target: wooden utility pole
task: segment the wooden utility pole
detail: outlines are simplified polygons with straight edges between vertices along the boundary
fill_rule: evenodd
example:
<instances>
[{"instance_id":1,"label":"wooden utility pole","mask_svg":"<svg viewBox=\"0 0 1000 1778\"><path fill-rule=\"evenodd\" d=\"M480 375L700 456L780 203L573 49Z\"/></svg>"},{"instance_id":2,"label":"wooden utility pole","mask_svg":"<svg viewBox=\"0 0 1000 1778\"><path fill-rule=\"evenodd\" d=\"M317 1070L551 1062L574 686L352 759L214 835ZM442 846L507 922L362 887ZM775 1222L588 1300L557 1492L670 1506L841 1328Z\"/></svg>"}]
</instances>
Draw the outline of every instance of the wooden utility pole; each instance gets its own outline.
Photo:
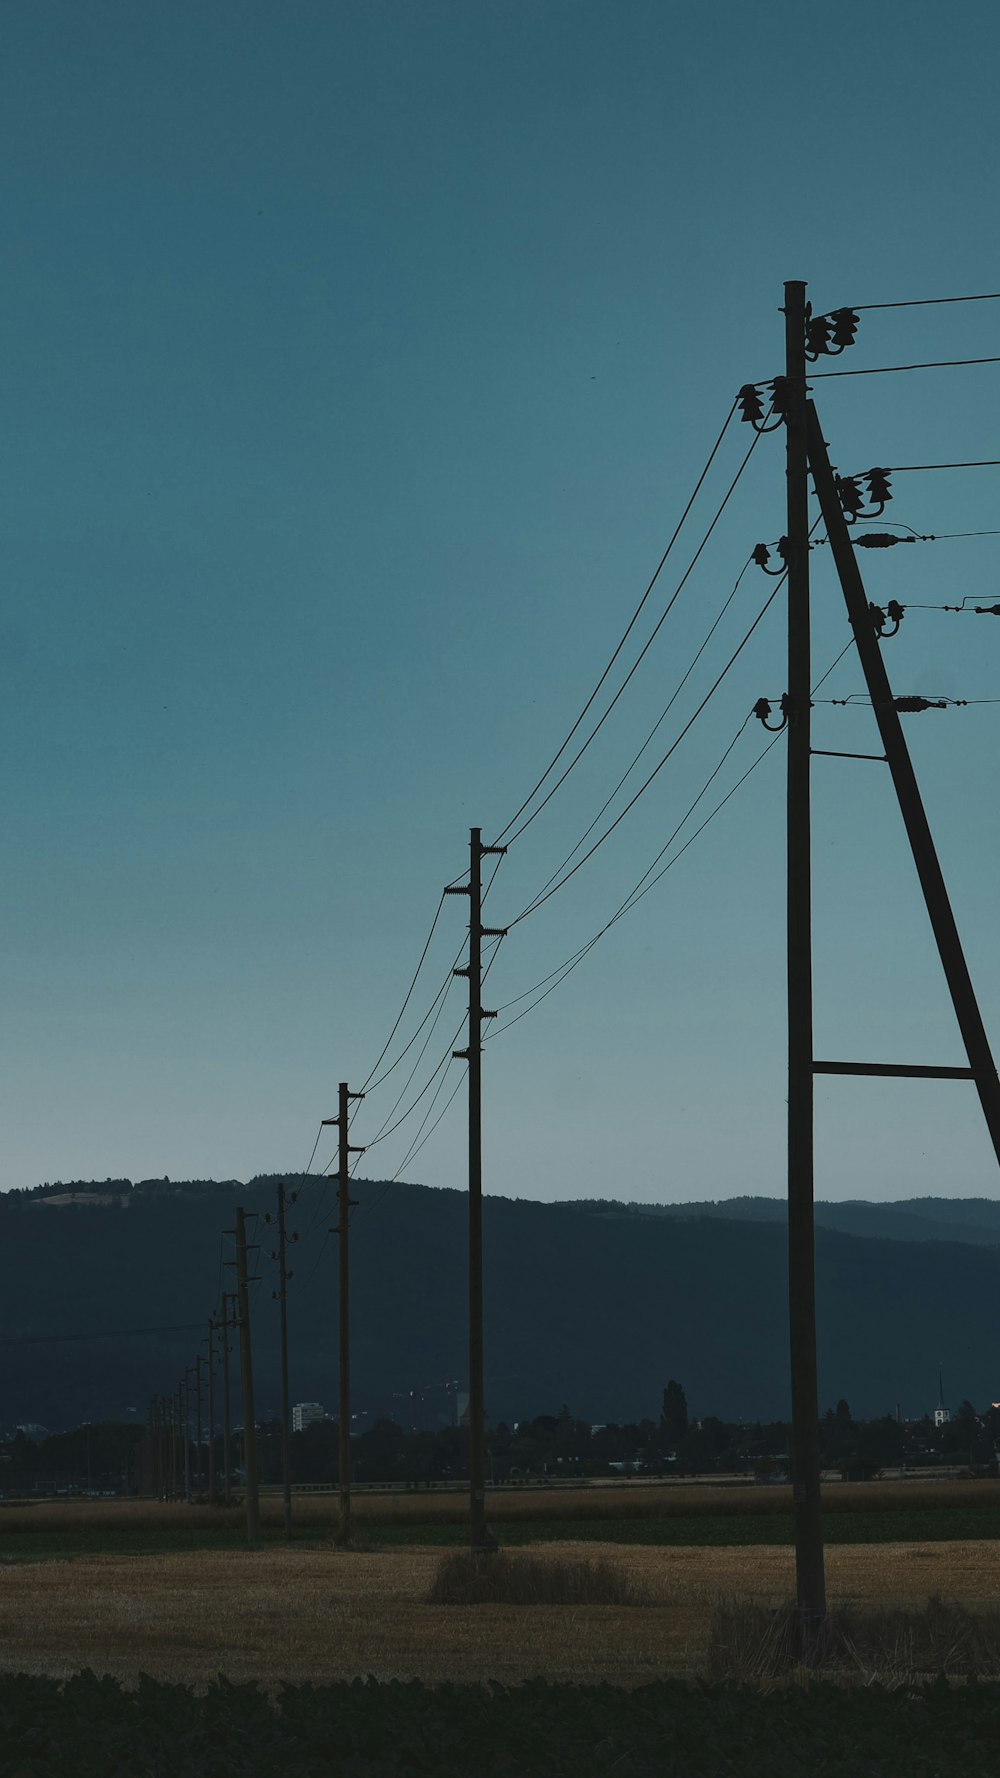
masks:
<instances>
[{"instance_id":1,"label":"wooden utility pole","mask_svg":"<svg viewBox=\"0 0 1000 1778\"><path fill-rule=\"evenodd\" d=\"M498 1547L487 1527L485 1501L485 1418L483 1340L482 1181L482 1079L482 1020L497 1014L482 1007L482 938L505 936L506 930L482 927L482 857L505 854L507 847L482 845L481 828L470 829L470 869L468 886L448 886L444 893L469 895L469 963L453 973L469 978L468 1047L452 1054L468 1061L469 1281L469 1459L470 1481L470 1544L473 1555L485 1554Z\"/></svg>"},{"instance_id":2,"label":"wooden utility pole","mask_svg":"<svg viewBox=\"0 0 1000 1778\"><path fill-rule=\"evenodd\" d=\"M236 1209L236 1263L241 1375L243 1412L246 1517L248 1545L252 1550L258 1546L260 1533L258 1478L249 1302L245 1213L240 1207Z\"/></svg>"},{"instance_id":3,"label":"wooden utility pole","mask_svg":"<svg viewBox=\"0 0 1000 1778\"><path fill-rule=\"evenodd\" d=\"M184 1399L183 1428L184 1448L184 1494L187 1501L191 1500L190 1437L190 1386L189 1379L192 1374L192 1367L186 1367L181 1383Z\"/></svg>"},{"instance_id":4,"label":"wooden utility pole","mask_svg":"<svg viewBox=\"0 0 1000 1778\"><path fill-rule=\"evenodd\" d=\"M349 1198L350 1154L364 1152L364 1148L349 1143L349 1108L351 1100L361 1100L365 1094L350 1091L347 1083L340 1082L338 1092L338 1115L334 1118L323 1120L324 1124L338 1126L338 1223L335 1231L339 1239L339 1304L338 1433L339 1511L338 1544L349 1545L351 1534L351 1486L352 1476L351 1443L349 1268L349 1220L354 1201Z\"/></svg>"},{"instance_id":5,"label":"wooden utility pole","mask_svg":"<svg viewBox=\"0 0 1000 1778\"><path fill-rule=\"evenodd\" d=\"M806 428L806 284L792 280L784 285L788 608L787 743L787 984L788 1006L788 1268L791 1375L793 1503L798 1607L805 1641L826 1613L820 1490L820 1455L816 1339L814 1228L810 754L811 746L808 475Z\"/></svg>"},{"instance_id":6,"label":"wooden utility pole","mask_svg":"<svg viewBox=\"0 0 1000 1778\"><path fill-rule=\"evenodd\" d=\"M970 975L880 647L879 638L836 487L815 405L808 403L808 442L810 463L834 561L839 578L884 750L968 1061L968 1068L857 1062L816 1062L816 1072L917 1078L968 1079L975 1082L991 1140L1000 1161L1000 1081Z\"/></svg>"},{"instance_id":7,"label":"wooden utility pole","mask_svg":"<svg viewBox=\"0 0 1000 1778\"><path fill-rule=\"evenodd\" d=\"M279 1327L281 1382L281 1447L284 1535L290 1538L292 1527L292 1513L290 1451L288 1348L287 1337L287 1280L291 1275L286 1268L286 1211L285 1186L283 1182L277 1185L277 1208L278 1252L271 1258L277 1258L279 1270L279 1282L277 1291L272 1293L279 1302Z\"/></svg>"},{"instance_id":8,"label":"wooden utility pole","mask_svg":"<svg viewBox=\"0 0 1000 1778\"><path fill-rule=\"evenodd\" d=\"M215 1321L209 1316L207 1337L208 1349L207 1362L208 1370L208 1492L210 1501L214 1504L216 1488L215 1442L214 1343Z\"/></svg>"},{"instance_id":9,"label":"wooden utility pole","mask_svg":"<svg viewBox=\"0 0 1000 1778\"><path fill-rule=\"evenodd\" d=\"M181 1477L183 1473L183 1462L180 1451L180 1382L172 1399L173 1403L174 1439L173 1473L174 1477L174 1501L180 1499Z\"/></svg>"},{"instance_id":10,"label":"wooden utility pole","mask_svg":"<svg viewBox=\"0 0 1000 1778\"><path fill-rule=\"evenodd\" d=\"M203 1427L202 1404L202 1367L205 1357L199 1352L196 1356L196 1412L197 1430L195 1483L198 1493L202 1491L204 1473L203 1460Z\"/></svg>"},{"instance_id":11,"label":"wooden utility pole","mask_svg":"<svg viewBox=\"0 0 1000 1778\"><path fill-rule=\"evenodd\" d=\"M223 1377L223 1449L224 1493L227 1504L231 1498L231 1413L230 1390L230 1353L229 1330L231 1325L232 1303L233 1299L230 1293L222 1292Z\"/></svg>"}]
</instances>

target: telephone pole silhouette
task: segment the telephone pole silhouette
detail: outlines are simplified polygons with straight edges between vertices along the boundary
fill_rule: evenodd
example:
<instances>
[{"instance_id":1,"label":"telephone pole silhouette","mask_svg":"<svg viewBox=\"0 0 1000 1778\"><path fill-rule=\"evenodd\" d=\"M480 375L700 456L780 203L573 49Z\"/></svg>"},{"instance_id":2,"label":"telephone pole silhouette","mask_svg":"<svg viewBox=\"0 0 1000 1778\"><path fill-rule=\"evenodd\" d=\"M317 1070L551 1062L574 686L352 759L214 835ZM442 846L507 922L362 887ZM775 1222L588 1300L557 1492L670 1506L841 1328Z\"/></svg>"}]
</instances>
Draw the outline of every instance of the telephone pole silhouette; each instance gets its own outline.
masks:
<instances>
[{"instance_id":1,"label":"telephone pole silhouette","mask_svg":"<svg viewBox=\"0 0 1000 1778\"><path fill-rule=\"evenodd\" d=\"M454 1057L467 1060L469 1097L468 1127L469 1213L469 1405L470 1537L472 1554L486 1554L497 1547L487 1527L485 1503L485 1419L483 1341L482 1168L481 1072L482 1050L482 1019L496 1017L496 1012L482 1008L482 938L506 936L506 929L482 927L482 860L485 856L506 854L506 846L483 846L480 827L470 829L469 883L465 886L448 886L444 893L469 895L469 964L456 968L453 974L469 978L468 1048L453 1052Z\"/></svg>"},{"instance_id":2,"label":"telephone pole silhouette","mask_svg":"<svg viewBox=\"0 0 1000 1778\"><path fill-rule=\"evenodd\" d=\"M825 1611L824 1553L821 1523L814 1255L813 1155L813 1094L816 1074L968 1080L975 1082L994 1149L1000 1162L1000 1085L901 724L899 710L927 708L925 700L894 698L880 650L886 614L868 602L845 512L857 517L861 507L849 505L857 480L836 481L815 406L806 393L807 360L852 344L858 316L847 309L814 318L805 302L805 283L785 283L785 376L774 382L772 407L785 419L788 534L780 541L788 575L788 681L783 706L787 727L788 1233L793 1485L798 1610L805 1649ZM808 474L810 470L884 750L882 756L819 750L831 757L878 760L887 763L966 1052L967 1067L815 1059L813 1043L810 825L810 691ZM867 478L873 504L889 497L886 470L872 470ZM744 414L756 424L763 418L759 402Z\"/></svg>"},{"instance_id":3,"label":"telephone pole silhouette","mask_svg":"<svg viewBox=\"0 0 1000 1778\"><path fill-rule=\"evenodd\" d=\"M808 403L809 455L816 489L875 716L924 899L968 1061L967 1067L831 1062L817 1062L816 1072L969 1080L975 1083L994 1150L1000 1162L1000 1079L980 1012L951 905L879 644L879 638L836 487L815 405Z\"/></svg>"},{"instance_id":4,"label":"telephone pole silhouette","mask_svg":"<svg viewBox=\"0 0 1000 1778\"><path fill-rule=\"evenodd\" d=\"M250 1549L258 1547L260 1535L259 1498L249 1300L245 1214L242 1208L237 1208L235 1233L239 1338L243 1413L243 1432L247 1539Z\"/></svg>"},{"instance_id":5,"label":"telephone pole silhouette","mask_svg":"<svg viewBox=\"0 0 1000 1778\"><path fill-rule=\"evenodd\" d=\"M208 1395L208 1491L210 1502L214 1503L216 1491L215 1440L214 1352L214 1334L216 1325L213 1318L209 1316L207 1337L208 1349L207 1363Z\"/></svg>"},{"instance_id":6,"label":"telephone pole silhouette","mask_svg":"<svg viewBox=\"0 0 1000 1778\"><path fill-rule=\"evenodd\" d=\"M806 427L806 334L805 283L793 280L785 283L786 559L788 576L787 781L788 1214L788 1270L792 1427L792 1477L798 1608L806 1629L825 1615L826 1602L820 1495L820 1453L816 1339L814 1228L813 1010L812 974L810 756L811 744L808 475Z\"/></svg>"},{"instance_id":7,"label":"telephone pole silhouette","mask_svg":"<svg viewBox=\"0 0 1000 1778\"><path fill-rule=\"evenodd\" d=\"M279 1182L277 1189L277 1210L278 1250L270 1256L278 1261L279 1275L278 1289L271 1294L279 1303L279 1330L281 1385L281 1447L283 1498L283 1525L286 1538L291 1536L292 1514L290 1455L289 1390L287 1320L287 1281L293 1275L286 1268L286 1203L284 1182ZM293 1192L291 1202L295 1201L297 1194ZM269 1213L264 1221L271 1222Z\"/></svg>"},{"instance_id":8,"label":"telephone pole silhouette","mask_svg":"<svg viewBox=\"0 0 1000 1778\"><path fill-rule=\"evenodd\" d=\"M351 1538L350 1347L349 1276L349 1218L354 1203L349 1196L349 1176L350 1154L364 1152L364 1148L349 1143L349 1101L363 1099L364 1093L350 1091L347 1083L341 1082L338 1089L338 1113L336 1117L322 1120L323 1125L338 1127L338 1224L333 1232L339 1236L339 1314L338 1419L339 1523L337 1541L342 1546L348 1545Z\"/></svg>"},{"instance_id":9,"label":"telephone pole silhouette","mask_svg":"<svg viewBox=\"0 0 1000 1778\"><path fill-rule=\"evenodd\" d=\"M233 1299L231 1293L222 1292L222 1315L221 1328L222 1332L223 1386L223 1449L224 1495L227 1502L231 1499L231 1410L230 1387L230 1352L229 1331L232 1324L231 1320Z\"/></svg>"}]
</instances>

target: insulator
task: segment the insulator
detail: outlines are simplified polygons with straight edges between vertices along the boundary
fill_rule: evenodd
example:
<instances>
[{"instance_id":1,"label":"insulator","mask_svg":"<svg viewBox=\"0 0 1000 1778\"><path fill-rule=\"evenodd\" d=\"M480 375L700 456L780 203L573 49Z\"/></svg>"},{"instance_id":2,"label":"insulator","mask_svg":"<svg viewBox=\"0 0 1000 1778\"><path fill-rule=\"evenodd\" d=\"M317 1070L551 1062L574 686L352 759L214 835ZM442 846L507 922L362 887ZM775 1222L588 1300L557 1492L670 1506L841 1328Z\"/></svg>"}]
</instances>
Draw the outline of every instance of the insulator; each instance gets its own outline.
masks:
<instances>
[{"instance_id":1,"label":"insulator","mask_svg":"<svg viewBox=\"0 0 1000 1778\"><path fill-rule=\"evenodd\" d=\"M765 568L770 559L770 551L766 543L760 543L754 547L751 558L760 568Z\"/></svg>"},{"instance_id":2,"label":"insulator","mask_svg":"<svg viewBox=\"0 0 1000 1778\"><path fill-rule=\"evenodd\" d=\"M853 538L854 545L869 548L886 548L899 543L913 542L917 539L906 537L901 537L887 533L864 533Z\"/></svg>"},{"instance_id":3,"label":"insulator","mask_svg":"<svg viewBox=\"0 0 1000 1778\"><path fill-rule=\"evenodd\" d=\"M770 702L767 698L762 697L755 704L752 711L753 716L765 724L772 713L772 706Z\"/></svg>"},{"instance_id":4,"label":"insulator","mask_svg":"<svg viewBox=\"0 0 1000 1778\"><path fill-rule=\"evenodd\" d=\"M831 312L829 320L832 324L832 346L841 350L855 343L859 320L858 315L850 308L841 308Z\"/></svg>"},{"instance_id":5,"label":"insulator","mask_svg":"<svg viewBox=\"0 0 1000 1778\"><path fill-rule=\"evenodd\" d=\"M878 635L882 636L887 619L885 610L873 603L869 601L869 614Z\"/></svg>"},{"instance_id":6,"label":"insulator","mask_svg":"<svg viewBox=\"0 0 1000 1778\"><path fill-rule=\"evenodd\" d=\"M898 626L902 621L905 614L905 607L895 600L890 600L887 604L886 613L889 620L895 622Z\"/></svg>"},{"instance_id":7,"label":"insulator","mask_svg":"<svg viewBox=\"0 0 1000 1778\"><path fill-rule=\"evenodd\" d=\"M869 505L878 506L880 512L892 498L892 494L889 481L890 470L882 468L872 468L863 478L867 487Z\"/></svg>"},{"instance_id":8,"label":"insulator","mask_svg":"<svg viewBox=\"0 0 1000 1778\"><path fill-rule=\"evenodd\" d=\"M740 410L741 420L755 424L762 421L764 417L764 411L759 389L754 385L743 385L738 394L737 401Z\"/></svg>"},{"instance_id":9,"label":"insulator","mask_svg":"<svg viewBox=\"0 0 1000 1778\"><path fill-rule=\"evenodd\" d=\"M787 377L779 376L770 382L772 408L775 414L783 417L787 415L790 402L790 396Z\"/></svg>"},{"instance_id":10,"label":"insulator","mask_svg":"<svg viewBox=\"0 0 1000 1778\"><path fill-rule=\"evenodd\" d=\"M852 476L844 477L836 476L835 481L836 488L843 509L850 522L854 522L865 503L865 498L861 491L858 478Z\"/></svg>"},{"instance_id":11,"label":"insulator","mask_svg":"<svg viewBox=\"0 0 1000 1778\"><path fill-rule=\"evenodd\" d=\"M896 710L905 713L921 712L931 708L947 708L947 700L932 700L919 696L902 696L893 699L893 704Z\"/></svg>"},{"instance_id":12,"label":"insulator","mask_svg":"<svg viewBox=\"0 0 1000 1778\"><path fill-rule=\"evenodd\" d=\"M806 323L806 354L814 358L829 351L831 331L830 321L827 316L821 315L809 319Z\"/></svg>"}]
</instances>

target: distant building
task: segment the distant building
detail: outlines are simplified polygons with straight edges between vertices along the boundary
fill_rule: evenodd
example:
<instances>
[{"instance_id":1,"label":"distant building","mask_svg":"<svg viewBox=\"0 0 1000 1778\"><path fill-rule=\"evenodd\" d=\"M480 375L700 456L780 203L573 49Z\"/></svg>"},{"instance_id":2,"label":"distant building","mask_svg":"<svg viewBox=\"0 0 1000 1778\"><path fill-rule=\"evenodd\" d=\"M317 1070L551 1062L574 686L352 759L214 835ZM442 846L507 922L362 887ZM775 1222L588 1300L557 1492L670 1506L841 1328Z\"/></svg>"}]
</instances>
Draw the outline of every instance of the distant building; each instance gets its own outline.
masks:
<instances>
[{"instance_id":1,"label":"distant building","mask_svg":"<svg viewBox=\"0 0 1000 1778\"><path fill-rule=\"evenodd\" d=\"M303 1432L311 1424L322 1421L326 1418L325 1411L321 1404L314 1402L304 1402L293 1405L292 1414L292 1425L295 1432Z\"/></svg>"},{"instance_id":2,"label":"distant building","mask_svg":"<svg viewBox=\"0 0 1000 1778\"><path fill-rule=\"evenodd\" d=\"M952 1416L949 1409L945 1406L943 1392L943 1370L939 1368L939 1403L934 1412L934 1420L935 1426L940 1427L949 1424Z\"/></svg>"}]
</instances>

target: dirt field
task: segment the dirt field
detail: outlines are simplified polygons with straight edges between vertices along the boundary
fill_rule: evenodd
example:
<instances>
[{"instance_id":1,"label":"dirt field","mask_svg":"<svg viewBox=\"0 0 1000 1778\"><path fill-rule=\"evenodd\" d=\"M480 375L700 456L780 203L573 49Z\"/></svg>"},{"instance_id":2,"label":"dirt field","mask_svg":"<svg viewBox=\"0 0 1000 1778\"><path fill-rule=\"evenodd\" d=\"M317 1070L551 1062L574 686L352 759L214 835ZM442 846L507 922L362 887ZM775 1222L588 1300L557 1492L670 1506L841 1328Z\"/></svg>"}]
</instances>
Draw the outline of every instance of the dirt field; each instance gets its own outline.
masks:
<instances>
[{"instance_id":1,"label":"dirt field","mask_svg":"<svg viewBox=\"0 0 1000 1778\"><path fill-rule=\"evenodd\" d=\"M219 1671L234 1680L318 1682L357 1676L465 1681L493 1678L508 1682L535 1675L631 1685L662 1675L694 1675L701 1671L712 1609L718 1597L742 1594L779 1604L793 1593L794 1552L774 1546L672 1549L560 1542L535 1547L563 1560L603 1558L639 1576L664 1602L653 1607L432 1607L422 1603L441 1552L427 1547L362 1553L300 1548L123 1558L107 1556L6 1566L0 1584L0 1668L66 1675L85 1665L128 1681L143 1671L164 1679L201 1683ZM826 1553L830 1601L922 1605L933 1592L969 1605L996 1602L1000 1585L1000 1542L840 1545Z\"/></svg>"}]
</instances>

